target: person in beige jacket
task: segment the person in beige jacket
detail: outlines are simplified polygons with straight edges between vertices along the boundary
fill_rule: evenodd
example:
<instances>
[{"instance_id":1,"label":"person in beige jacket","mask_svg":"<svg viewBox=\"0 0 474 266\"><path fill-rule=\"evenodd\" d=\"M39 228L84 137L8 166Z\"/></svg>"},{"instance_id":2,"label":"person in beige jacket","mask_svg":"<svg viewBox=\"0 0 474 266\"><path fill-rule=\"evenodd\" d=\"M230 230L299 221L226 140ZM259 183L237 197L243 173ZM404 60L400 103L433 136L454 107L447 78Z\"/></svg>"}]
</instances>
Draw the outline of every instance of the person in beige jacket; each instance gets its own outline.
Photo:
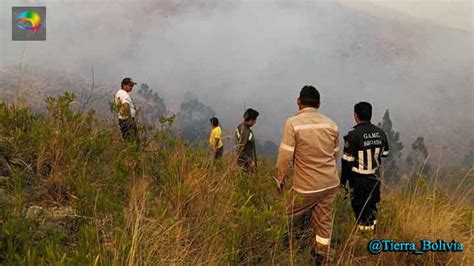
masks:
<instances>
[{"instance_id":1,"label":"person in beige jacket","mask_svg":"<svg viewBox=\"0 0 474 266\"><path fill-rule=\"evenodd\" d=\"M304 217L310 215L315 234L311 253L315 264L321 264L327 260L332 230L332 207L340 184L337 169L337 161L339 150L339 133L337 125L330 119L319 112L320 102L320 93L312 86L304 86L301 90L297 103L300 111L294 116L289 118L285 124L277 161L277 183L280 193L285 183L285 178L293 167L292 189L288 207L288 213L291 218L292 229L301 227Z\"/></svg>"}]
</instances>

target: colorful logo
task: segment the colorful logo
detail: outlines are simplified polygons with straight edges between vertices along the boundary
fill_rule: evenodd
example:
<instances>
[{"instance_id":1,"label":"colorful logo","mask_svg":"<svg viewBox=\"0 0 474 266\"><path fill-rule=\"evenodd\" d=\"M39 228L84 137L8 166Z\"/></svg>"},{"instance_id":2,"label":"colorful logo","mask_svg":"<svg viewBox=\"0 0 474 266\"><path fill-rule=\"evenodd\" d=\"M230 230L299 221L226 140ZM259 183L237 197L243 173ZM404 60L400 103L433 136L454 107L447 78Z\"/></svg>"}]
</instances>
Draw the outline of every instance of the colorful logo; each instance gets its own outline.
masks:
<instances>
[{"instance_id":1,"label":"colorful logo","mask_svg":"<svg viewBox=\"0 0 474 266\"><path fill-rule=\"evenodd\" d=\"M20 29L25 31L29 31L32 35L36 34L39 30L41 28L42 22L41 16L36 12L35 11L27 10L28 11L21 12L16 18L16 26Z\"/></svg>"}]
</instances>

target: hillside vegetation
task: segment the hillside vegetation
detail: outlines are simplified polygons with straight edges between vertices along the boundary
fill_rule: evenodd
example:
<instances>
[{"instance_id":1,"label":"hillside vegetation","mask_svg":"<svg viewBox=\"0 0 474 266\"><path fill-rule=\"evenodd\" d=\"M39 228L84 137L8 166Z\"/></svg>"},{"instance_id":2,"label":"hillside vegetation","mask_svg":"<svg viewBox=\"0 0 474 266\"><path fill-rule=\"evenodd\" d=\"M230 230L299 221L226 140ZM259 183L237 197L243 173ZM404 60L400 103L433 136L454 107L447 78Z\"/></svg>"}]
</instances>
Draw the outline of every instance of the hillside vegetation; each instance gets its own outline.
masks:
<instances>
[{"instance_id":1,"label":"hillside vegetation","mask_svg":"<svg viewBox=\"0 0 474 266\"><path fill-rule=\"evenodd\" d=\"M0 102L0 264L11 265L205 265L254 264L304 265L309 263L309 248L295 240L288 244L283 241L289 222L285 214L286 195L280 196L275 190L273 165L261 158L257 175L243 174L234 163L232 153L228 153L220 163L212 164L205 150L199 149L176 138L168 127L142 127L144 142L137 144L127 144L121 138L115 121L103 120L92 111L78 112L74 110L74 95L67 93L59 97L46 99L48 114L36 115L26 107ZM332 247L335 251L334 264L347 265L402 265L427 264L472 265L473 241L472 169L451 170L448 175L457 177L448 181L443 171L434 171L431 177L422 176L393 187L383 186L379 227L373 235L361 235L354 232L354 220L349 201L341 191L336 203ZM405 253L382 253L374 256L367 252L367 242L374 238L417 242L422 239L456 241L464 244L464 251L455 253L427 253L420 255Z\"/></svg>"}]
</instances>

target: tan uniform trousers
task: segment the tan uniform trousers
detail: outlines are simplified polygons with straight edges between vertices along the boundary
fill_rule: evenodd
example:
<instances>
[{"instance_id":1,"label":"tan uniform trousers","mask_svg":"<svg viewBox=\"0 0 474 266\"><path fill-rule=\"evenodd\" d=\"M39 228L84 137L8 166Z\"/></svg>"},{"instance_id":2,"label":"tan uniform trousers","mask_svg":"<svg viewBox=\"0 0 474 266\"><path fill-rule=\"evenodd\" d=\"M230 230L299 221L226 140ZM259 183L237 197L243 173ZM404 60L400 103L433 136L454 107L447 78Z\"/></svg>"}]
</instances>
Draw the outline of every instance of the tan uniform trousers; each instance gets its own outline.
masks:
<instances>
[{"instance_id":1,"label":"tan uniform trousers","mask_svg":"<svg viewBox=\"0 0 474 266\"><path fill-rule=\"evenodd\" d=\"M296 192L292 190L289 198L288 207L288 214L292 223L290 224L292 232L295 232L297 236L303 232L303 238L308 238L308 235L311 235L310 240L313 249L318 253L324 256L328 255L332 230L332 220L333 204L337 194L338 188L336 187L321 192L306 194ZM313 227L313 232L304 227L308 224L304 222L310 217Z\"/></svg>"}]
</instances>

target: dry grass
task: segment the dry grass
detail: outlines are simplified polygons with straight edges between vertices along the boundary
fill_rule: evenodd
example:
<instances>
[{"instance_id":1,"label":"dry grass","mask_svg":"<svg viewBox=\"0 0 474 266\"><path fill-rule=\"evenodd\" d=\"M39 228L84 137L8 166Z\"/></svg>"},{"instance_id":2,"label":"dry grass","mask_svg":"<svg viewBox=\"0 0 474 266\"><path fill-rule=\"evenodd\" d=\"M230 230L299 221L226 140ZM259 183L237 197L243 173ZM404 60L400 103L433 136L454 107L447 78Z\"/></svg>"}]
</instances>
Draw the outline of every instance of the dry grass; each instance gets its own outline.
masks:
<instances>
[{"instance_id":1,"label":"dry grass","mask_svg":"<svg viewBox=\"0 0 474 266\"><path fill-rule=\"evenodd\" d=\"M16 109L6 105L0 105L0 133L9 165L8 180L0 185L6 196L0 207L0 264L60 265L64 264L95 265L218 265L238 264L304 265L309 263L309 250L294 242L288 247L283 244L283 236L288 230L289 219L285 215L285 198L276 193L273 179L274 167L262 159L257 175L247 175L241 172L235 164L232 154L227 154L222 162L213 164L204 151L193 149L175 138L167 130L153 129L147 133L151 140L143 146L127 145L121 141L115 124L98 120L92 115L74 113L67 108L67 104L55 102L46 117L35 117L26 109ZM348 201L341 193L336 201L332 247L336 253L334 265L472 265L473 218L472 181L472 169L458 176L455 186L447 186L442 171L429 178L420 176L417 180L383 188L378 230L372 235L363 235L354 232L354 218ZM407 253L382 253L374 256L367 252L367 242L374 238L416 242L422 239L456 241L464 243L464 253L426 253L422 255ZM24 210L33 205L50 206L72 206L82 219L47 229L42 221L25 219Z\"/></svg>"},{"instance_id":2,"label":"dry grass","mask_svg":"<svg viewBox=\"0 0 474 266\"><path fill-rule=\"evenodd\" d=\"M186 156L179 155L182 151L178 149L170 156L171 160L179 160L180 164L175 173L185 174L182 183L170 185L174 190L163 190L153 199L145 200L150 183L145 186L138 184L141 197L133 206L130 213L132 220L128 226L132 243L132 248L136 249L138 240L139 252L133 252L134 257L128 264L152 265L161 264L180 265L195 264L218 265L239 262L243 264L273 264L296 265L309 263L307 252L298 249L298 243L294 243L288 248L281 245L281 238L289 223L284 213L283 198L278 198L272 191L271 183L258 179L268 177L272 168L264 169L265 173L254 177L250 176L238 175L238 169L231 161L231 156L227 157L223 168L217 170L207 162L195 168ZM378 229L376 233L369 235L362 235L355 230L352 214L347 200L343 200L341 194L336 203L334 237L340 244L335 243L332 248L336 251L335 265L404 265L411 264L436 265L440 264L455 265L470 265L472 258L473 213L471 193L472 187L456 195L441 193L440 184L435 183L429 184L420 176L416 183L390 189L386 188L384 192ZM411 253L382 253L378 255L372 255L367 252L367 242L373 238L417 242L423 239L435 240L442 239L448 241L455 240L464 244L466 251L457 253L426 253L422 255L415 255ZM228 219L230 215L237 213L242 216L242 207L252 201L252 197L266 197L275 203L275 209L269 214L280 221L267 227L276 226L278 234L272 238L261 241L258 235L263 228L253 228L251 223L246 226L244 222ZM267 195L256 195L251 186L245 188L251 191L250 196L243 204L236 204L235 198L239 192L238 181L234 178L247 178L251 182L263 182ZM248 239L236 243L230 237L237 229L240 237ZM160 206L161 215L154 212L155 203ZM461 180L472 177L471 169ZM133 187L131 195L135 194L137 189ZM233 245L229 250L228 246L229 242Z\"/></svg>"}]
</instances>

